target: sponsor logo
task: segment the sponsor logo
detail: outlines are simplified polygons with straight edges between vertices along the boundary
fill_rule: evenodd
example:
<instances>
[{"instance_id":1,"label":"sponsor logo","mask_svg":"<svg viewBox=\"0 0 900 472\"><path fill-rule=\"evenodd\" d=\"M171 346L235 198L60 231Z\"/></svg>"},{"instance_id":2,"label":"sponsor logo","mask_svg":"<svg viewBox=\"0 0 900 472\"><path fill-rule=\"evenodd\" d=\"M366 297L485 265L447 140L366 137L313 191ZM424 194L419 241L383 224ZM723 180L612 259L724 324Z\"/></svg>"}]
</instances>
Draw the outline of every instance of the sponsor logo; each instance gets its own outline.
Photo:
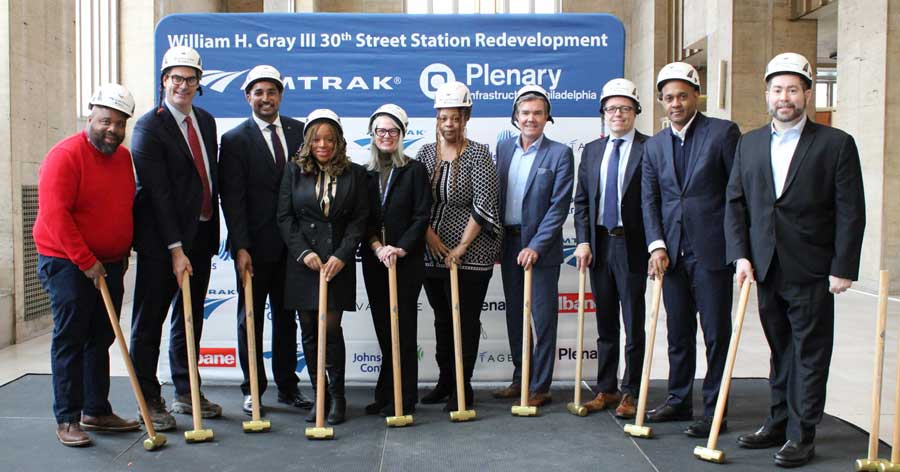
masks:
<instances>
[{"instance_id":1,"label":"sponsor logo","mask_svg":"<svg viewBox=\"0 0 900 472\"><path fill-rule=\"evenodd\" d=\"M286 73L283 77L284 90L321 90L325 91L334 90L394 90L394 86L401 84L402 80L399 76L380 76L376 75L368 76L330 76L290 75ZM224 93L231 83L237 83L239 87L243 84L243 80L236 80L250 70L244 69L237 71L207 70L203 75L200 84L215 92Z\"/></svg>"},{"instance_id":2,"label":"sponsor logo","mask_svg":"<svg viewBox=\"0 0 900 472\"><path fill-rule=\"evenodd\" d=\"M382 354L354 353L351 362L355 365L359 365L359 372L366 373L379 373L381 369L382 358Z\"/></svg>"},{"instance_id":3,"label":"sponsor logo","mask_svg":"<svg viewBox=\"0 0 900 472\"><path fill-rule=\"evenodd\" d=\"M425 137L425 131L420 129L409 129L404 137L403 144L404 148L407 148ZM369 149L373 139L370 135L366 137L354 140L352 141L362 149Z\"/></svg>"},{"instance_id":4,"label":"sponsor logo","mask_svg":"<svg viewBox=\"0 0 900 472\"><path fill-rule=\"evenodd\" d=\"M225 298L211 298L207 297L204 302L204 319L209 319L212 314L223 304L234 298L234 296L230 296Z\"/></svg>"},{"instance_id":5,"label":"sponsor logo","mask_svg":"<svg viewBox=\"0 0 900 472\"><path fill-rule=\"evenodd\" d=\"M497 353L485 351L479 352L479 362L484 363L511 363L513 360L511 353Z\"/></svg>"},{"instance_id":6,"label":"sponsor logo","mask_svg":"<svg viewBox=\"0 0 900 472\"><path fill-rule=\"evenodd\" d=\"M573 348L558 348L558 360L577 360L577 350ZM598 356L598 353L596 349L591 349L589 350L582 350L581 355L583 360L589 359L596 360Z\"/></svg>"},{"instance_id":7,"label":"sponsor logo","mask_svg":"<svg viewBox=\"0 0 900 472\"><path fill-rule=\"evenodd\" d=\"M562 68L517 68L503 69L495 68L487 63L466 63L465 68L465 73L460 81L470 87L474 85L504 87L520 87L527 84L535 84L543 86L550 90L556 90L560 82L562 72ZM419 85L423 94L430 99L434 99L436 90L445 83L457 80L457 75L448 65L441 63L432 63L425 67L420 74ZM508 92L509 99L514 98L514 92ZM476 91L476 95L482 92Z\"/></svg>"},{"instance_id":8,"label":"sponsor logo","mask_svg":"<svg viewBox=\"0 0 900 472\"><path fill-rule=\"evenodd\" d=\"M201 86L205 86L209 89L220 93L224 92L226 88L230 84L236 79L245 73L249 71L249 69L243 69L245 70L235 71L205 70L200 81Z\"/></svg>"},{"instance_id":9,"label":"sponsor logo","mask_svg":"<svg viewBox=\"0 0 900 472\"><path fill-rule=\"evenodd\" d=\"M215 368L236 367L237 363L236 348L201 348L199 353L198 362L198 367L209 368Z\"/></svg>"},{"instance_id":10,"label":"sponsor logo","mask_svg":"<svg viewBox=\"0 0 900 472\"><path fill-rule=\"evenodd\" d=\"M572 267L577 267L577 261L574 255L577 245L574 238L566 238L565 242L564 240L563 253L564 263Z\"/></svg>"},{"instance_id":11,"label":"sponsor logo","mask_svg":"<svg viewBox=\"0 0 900 472\"><path fill-rule=\"evenodd\" d=\"M295 372L302 373L306 369L307 365L304 354L300 346L298 345L296 356L297 362ZM273 351L263 351L263 358L271 360L273 356Z\"/></svg>"},{"instance_id":12,"label":"sponsor logo","mask_svg":"<svg viewBox=\"0 0 900 472\"><path fill-rule=\"evenodd\" d=\"M560 314L567 313L577 313L578 309L578 293L559 293L558 298L558 311ZM588 292L589 293L585 293L585 313L596 312L596 306L593 299L593 294Z\"/></svg>"},{"instance_id":13,"label":"sponsor logo","mask_svg":"<svg viewBox=\"0 0 900 472\"><path fill-rule=\"evenodd\" d=\"M419 85L422 92L426 97L432 100L435 98L435 93L438 88L445 83L455 81L456 77L450 67L442 63L432 63L424 68L420 74L419 81Z\"/></svg>"}]
</instances>

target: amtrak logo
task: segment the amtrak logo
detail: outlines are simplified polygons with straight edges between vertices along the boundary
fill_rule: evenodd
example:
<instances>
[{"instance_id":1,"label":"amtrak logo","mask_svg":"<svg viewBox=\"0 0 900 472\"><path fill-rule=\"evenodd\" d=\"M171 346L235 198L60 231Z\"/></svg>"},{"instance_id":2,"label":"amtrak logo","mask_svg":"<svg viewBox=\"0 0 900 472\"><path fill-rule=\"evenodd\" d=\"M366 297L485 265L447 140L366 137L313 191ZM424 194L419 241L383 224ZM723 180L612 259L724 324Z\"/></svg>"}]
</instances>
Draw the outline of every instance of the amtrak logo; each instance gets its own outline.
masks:
<instances>
[{"instance_id":1,"label":"amtrak logo","mask_svg":"<svg viewBox=\"0 0 900 472\"><path fill-rule=\"evenodd\" d=\"M307 365L303 351L300 349L298 349L297 354L297 365L294 372L301 373L306 369ZM273 356L272 351L265 351L262 358L271 360Z\"/></svg>"},{"instance_id":2,"label":"amtrak logo","mask_svg":"<svg viewBox=\"0 0 900 472\"><path fill-rule=\"evenodd\" d=\"M236 297L230 296L232 297L220 298L206 298L204 302L204 320L209 319L215 310L225 303L231 300Z\"/></svg>"},{"instance_id":3,"label":"amtrak logo","mask_svg":"<svg viewBox=\"0 0 900 472\"><path fill-rule=\"evenodd\" d=\"M244 70L233 72L217 70L208 70L203 73L200 83L202 86L206 86L210 89L222 93L232 82L243 74L249 71L249 69L244 69Z\"/></svg>"},{"instance_id":4,"label":"amtrak logo","mask_svg":"<svg viewBox=\"0 0 900 472\"><path fill-rule=\"evenodd\" d=\"M372 137L367 137L354 140L353 142L363 149L369 149L371 145L372 141ZM409 148L409 146L419 141L424 138L422 136L416 137L411 137L407 136L403 141L403 148Z\"/></svg>"},{"instance_id":5,"label":"amtrak logo","mask_svg":"<svg viewBox=\"0 0 900 472\"><path fill-rule=\"evenodd\" d=\"M419 85L422 92L426 97L432 100L435 98L435 93L439 87L445 83L456 81L455 73L446 65L442 63L432 63L424 68L421 73L419 79Z\"/></svg>"},{"instance_id":6,"label":"amtrak logo","mask_svg":"<svg viewBox=\"0 0 900 472\"><path fill-rule=\"evenodd\" d=\"M566 242L563 247L563 251L564 263L572 267L577 267L577 260L574 255L577 245L573 242Z\"/></svg>"}]
</instances>

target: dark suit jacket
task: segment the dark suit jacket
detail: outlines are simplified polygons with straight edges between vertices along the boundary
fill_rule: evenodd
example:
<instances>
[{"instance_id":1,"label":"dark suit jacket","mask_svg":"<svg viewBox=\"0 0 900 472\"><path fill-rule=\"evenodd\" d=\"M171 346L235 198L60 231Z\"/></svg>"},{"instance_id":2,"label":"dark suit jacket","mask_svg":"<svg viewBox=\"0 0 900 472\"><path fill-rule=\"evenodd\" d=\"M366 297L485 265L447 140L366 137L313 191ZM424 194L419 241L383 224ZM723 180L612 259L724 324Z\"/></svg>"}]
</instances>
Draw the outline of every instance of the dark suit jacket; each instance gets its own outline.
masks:
<instances>
[{"instance_id":1,"label":"dark suit jacket","mask_svg":"<svg viewBox=\"0 0 900 472\"><path fill-rule=\"evenodd\" d=\"M354 163L338 177L336 193L328 215L324 215L315 193L316 174L303 174L296 164L288 163L281 183L277 214L278 226L289 250L286 273L285 308L306 311L316 311L318 307L319 274L308 268L299 258L306 251L314 251L324 263L333 255L343 261L346 266L329 282L328 299L328 309L355 311L356 289L356 277L355 260L358 247L365 233L369 209L366 170Z\"/></svg>"},{"instance_id":2,"label":"dark suit jacket","mask_svg":"<svg viewBox=\"0 0 900 472\"><path fill-rule=\"evenodd\" d=\"M137 179L137 189L134 206L135 250L143 255L155 257L169 257L168 245L181 241L185 252L191 252L197 232L202 202L202 184L187 142L174 118L167 107L163 106L159 115L155 108L144 114L137 122L133 131L132 152ZM217 252L219 243L219 216L217 174L217 134L215 121L211 115L201 108L194 106L193 110L200 128L209 163L212 209L212 233L210 241L205 242L211 256Z\"/></svg>"},{"instance_id":3,"label":"dark suit jacket","mask_svg":"<svg viewBox=\"0 0 900 472\"><path fill-rule=\"evenodd\" d=\"M801 284L823 279L830 275L857 280L865 222L865 204L860 162L854 139L843 131L808 121L804 127L789 167L782 195L776 199L771 161L771 127L767 125L752 131L743 136L738 144L734 167L729 184L725 225L728 261L746 257L754 266L756 279L764 282L775 252L787 281Z\"/></svg>"},{"instance_id":4,"label":"dark suit jacket","mask_svg":"<svg viewBox=\"0 0 900 472\"><path fill-rule=\"evenodd\" d=\"M574 176L574 158L571 148L544 136L533 162L527 181L523 200L521 234L523 246L533 249L539 256L536 266L559 266L563 260L563 247L562 226L568 215L572 195ZM501 219L505 214L509 169L518 137L513 137L497 143L497 162L499 182L500 208Z\"/></svg>"},{"instance_id":5,"label":"dark suit jacket","mask_svg":"<svg viewBox=\"0 0 900 472\"><path fill-rule=\"evenodd\" d=\"M221 141L219 158L222 207L228 230L228 246L233 258L239 249L247 249L254 261L277 262L285 258L285 246L277 225L276 214L280 185L283 171L279 172L265 137L254 119L248 119L223 135ZM286 160L301 147L303 140L304 123L282 116L281 120L287 148Z\"/></svg>"},{"instance_id":6,"label":"dark suit jacket","mask_svg":"<svg viewBox=\"0 0 900 472\"><path fill-rule=\"evenodd\" d=\"M685 172L685 183L679 185L674 165L674 156L671 129L664 129L646 141L644 147L642 186L642 194L646 240L648 244L661 239L665 242L672 267L676 264L680 253L680 243L683 231L687 234L699 264L707 270L718 270L727 268L723 227L725 208L725 193L732 167L735 147L740 135L739 127L731 121L707 117L698 112L691 126L692 140L691 151Z\"/></svg>"},{"instance_id":7,"label":"dark suit jacket","mask_svg":"<svg viewBox=\"0 0 900 472\"><path fill-rule=\"evenodd\" d=\"M606 253L599 250L596 234L598 207L604 185L600 180L600 175L602 160L609 138L605 137L588 143L582 151L578 172L578 181L574 201L574 223L577 243L589 242L593 256L592 267L602 266L606 264ZM625 235L629 271L633 273L646 273L649 256L645 242L641 197L642 159L644 143L648 136L636 131L629 154L624 179L620 212Z\"/></svg>"}]
</instances>

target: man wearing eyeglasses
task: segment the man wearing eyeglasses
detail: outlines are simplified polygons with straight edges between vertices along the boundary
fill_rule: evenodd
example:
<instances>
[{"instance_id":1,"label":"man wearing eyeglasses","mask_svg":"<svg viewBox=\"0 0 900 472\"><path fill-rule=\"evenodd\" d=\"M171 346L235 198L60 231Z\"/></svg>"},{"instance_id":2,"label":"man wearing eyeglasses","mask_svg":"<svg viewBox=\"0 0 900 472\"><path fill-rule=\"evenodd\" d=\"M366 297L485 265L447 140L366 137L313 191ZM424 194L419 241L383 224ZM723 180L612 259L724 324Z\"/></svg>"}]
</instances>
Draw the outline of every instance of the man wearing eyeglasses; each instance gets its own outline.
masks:
<instances>
[{"instance_id":1,"label":"man wearing eyeglasses","mask_svg":"<svg viewBox=\"0 0 900 472\"><path fill-rule=\"evenodd\" d=\"M641 162L644 142L648 137L636 131L633 124L641 108L635 84L623 77L606 82L601 92L600 107L609 135L589 143L584 148L578 171L578 182L574 202L574 217L577 245L575 255L579 271L590 270L592 290L596 306L598 363L596 397L584 405L590 413L614 407L618 418L634 418L643 362L645 339L644 331L646 275L648 256L646 249L641 207ZM625 333L625 368L621 386L617 381L620 329L619 321L620 303Z\"/></svg>"},{"instance_id":2,"label":"man wearing eyeglasses","mask_svg":"<svg viewBox=\"0 0 900 472\"><path fill-rule=\"evenodd\" d=\"M262 343L266 301L270 299L272 326L272 371L278 390L278 401L296 407L310 408L311 402L300 393L297 374L297 325L295 312L284 309L284 296L287 249L277 225L276 214L280 184L286 162L300 147L303 141L303 123L279 114L284 88L279 71L270 65L259 65L250 70L243 88L253 115L222 136L219 157L222 207L228 230L228 248L235 262L237 284L239 288L237 318L238 351L243 377L241 388L244 398L242 409L247 416L252 414L246 326L244 283L246 277L252 277L257 372L260 398L266 389L267 381L262 355Z\"/></svg>"},{"instance_id":3,"label":"man wearing eyeglasses","mask_svg":"<svg viewBox=\"0 0 900 472\"><path fill-rule=\"evenodd\" d=\"M669 367L668 395L664 403L647 413L647 422L688 421L693 419L692 390L696 364L696 342L698 311L706 350L707 371L702 387L704 412L683 432L692 437L705 437L709 434L730 339L733 274L732 266L726 261L724 229L725 193L740 133L737 125L730 121L707 117L698 111L700 84L698 72L688 63L675 62L662 67L657 78L658 98L664 106L671 125L646 141L643 162L642 189L644 224L650 257L648 272L652 278L665 276L663 290L666 313ZM727 424L723 421L721 431L725 431Z\"/></svg>"},{"instance_id":4,"label":"man wearing eyeglasses","mask_svg":"<svg viewBox=\"0 0 900 472\"><path fill-rule=\"evenodd\" d=\"M134 211L135 230L134 246L138 255L132 321L131 354L140 385L148 404L155 429L164 431L175 428L175 420L166 408L156 375L162 327L171 305L172 311L169 344L169 366L175 390L173 409L176 413L191 414L192 408L182 303L180 289L184 277L190 275L193 321L195 333L195 347L198 353L204 318L204 302L209 280L212 256L218 252L219 222L216 153L216 124L209 113L192 104L199 90L202 67L200 55L192 48L181 46L169 49L163 56L160 79L161 104L138 119L133 133L132 152L138 182ZM221 416L221 408L201 395L202 416L207 418Z\"/></svg>"}]
</instances>

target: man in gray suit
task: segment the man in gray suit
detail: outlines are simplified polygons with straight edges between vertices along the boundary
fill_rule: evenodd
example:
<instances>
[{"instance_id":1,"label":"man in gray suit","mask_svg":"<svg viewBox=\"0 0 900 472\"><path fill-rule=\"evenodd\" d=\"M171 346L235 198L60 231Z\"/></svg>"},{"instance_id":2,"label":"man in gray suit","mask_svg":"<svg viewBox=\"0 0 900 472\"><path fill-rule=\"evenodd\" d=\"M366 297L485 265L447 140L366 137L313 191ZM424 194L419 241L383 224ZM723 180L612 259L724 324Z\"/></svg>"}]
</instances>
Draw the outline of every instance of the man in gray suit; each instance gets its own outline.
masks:
<instances>
[{"instance_id":1,"label":"man in gray suit","mask_svg":"<svg viewBox=\"0 0 900 472\"><path fill-rule=\"evenodd\" d=\"M524 269L532 269L532 314L535 336L528 406L541 406L551 400L549 392L554 367L558 310L558 282L563 255L562 226L567 216L571 200L574 176L574 158L570 147L543 136L546 121L553 121L550 112L550 103L547 92L538 85L527 85L517 92L513 107L512 124L521 130L520 136L500 141L497 146L497 161L500 186L501 208L506 236L503 244L501 270L507 307L507 328L514 369L512 384L508 387L494 392L495 398L512 398L520 396L521 380L521 360Z\"/></svg>"}]
</instances>

